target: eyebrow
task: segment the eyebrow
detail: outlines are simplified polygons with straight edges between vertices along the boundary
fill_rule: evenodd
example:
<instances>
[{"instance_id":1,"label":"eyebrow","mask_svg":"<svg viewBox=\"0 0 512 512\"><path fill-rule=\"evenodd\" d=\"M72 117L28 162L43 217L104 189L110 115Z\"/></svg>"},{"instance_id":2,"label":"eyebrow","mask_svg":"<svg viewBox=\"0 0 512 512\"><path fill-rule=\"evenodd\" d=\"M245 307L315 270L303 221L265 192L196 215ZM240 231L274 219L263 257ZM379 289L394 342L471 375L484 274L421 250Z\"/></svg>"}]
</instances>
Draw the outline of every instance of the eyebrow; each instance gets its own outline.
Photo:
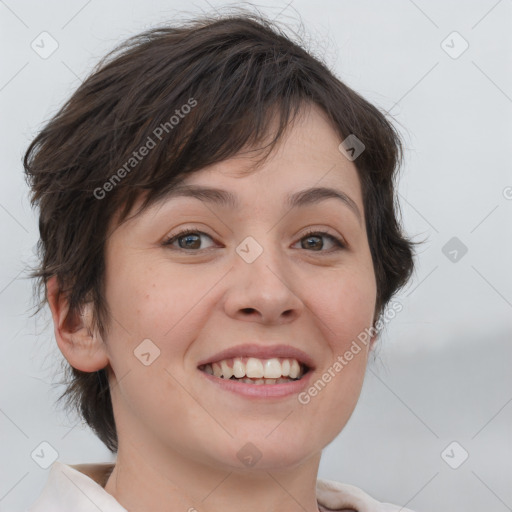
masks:
<instances>
[{"instance_id":1,"label":"eyebrow","mask_svg":"<svg viewBox=\"0 0 512 512\"><path fill-rule=\"evenodd\" d=\"M293 209L311 205L329 199L334 198L339 200L355 214L360 224L362 223L362 218L361 213L357 205L347 194L339 190L327 187L313 187L293 193L287 195L285 203L289 209ZM232 193L226 190L216 188L197 185L188 185L180 184L165 195L165 199L169 199L179 197L192 197L201 200L201 201L235 209L239 207L239 202L236 196Z\"/></svg>"}]
</instances>

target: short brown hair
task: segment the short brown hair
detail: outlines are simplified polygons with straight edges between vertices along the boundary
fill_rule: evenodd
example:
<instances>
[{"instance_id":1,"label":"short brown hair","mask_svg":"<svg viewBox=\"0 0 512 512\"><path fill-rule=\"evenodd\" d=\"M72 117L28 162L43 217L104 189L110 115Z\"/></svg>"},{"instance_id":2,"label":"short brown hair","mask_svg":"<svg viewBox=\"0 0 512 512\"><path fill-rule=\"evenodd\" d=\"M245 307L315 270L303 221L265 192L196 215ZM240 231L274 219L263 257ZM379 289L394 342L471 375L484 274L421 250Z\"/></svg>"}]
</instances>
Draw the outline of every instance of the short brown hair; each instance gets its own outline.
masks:
<instances>
[{"instance_id":1,"label":"short brown hair","mask_svg":"<svg viewBox=\"0 0 512 512\"><path fill-rule=\"evenodd\" d=\"M60 289L70 301L70 314L91 300L94 308L94 323L106 340L109 313L104 294L104 248L115 214L121 224L143 192L146 196L139 213L165 195L184 177L265 141L275 114L280 124L264 155L268 155L303 105L312 103L323 109L341 141L353 133L366 147L354 162L361 182L368 240L376 276L377 292L375 316L379 316L396 291L405 285L413 272L413 243L402 234L395 210L394 182L402 157L402 146L396 130L383 113L335 77L325 64L287 36L278 25L261 15L248 12L220 16L204 15L177 26L161 26L132 37L107 55L31 143L24 157L24 168L31 191L31 202L40 208L39 266L30 274L37 279L38 313L46 302L46 283L51 276L57 276ZM118 442L106 370L88 373L69 367L69 379L64 396L111 451L116 453ZM133 152L150 145L150 139L156 144L139 160Z\"/></svg>"}]
</instances>

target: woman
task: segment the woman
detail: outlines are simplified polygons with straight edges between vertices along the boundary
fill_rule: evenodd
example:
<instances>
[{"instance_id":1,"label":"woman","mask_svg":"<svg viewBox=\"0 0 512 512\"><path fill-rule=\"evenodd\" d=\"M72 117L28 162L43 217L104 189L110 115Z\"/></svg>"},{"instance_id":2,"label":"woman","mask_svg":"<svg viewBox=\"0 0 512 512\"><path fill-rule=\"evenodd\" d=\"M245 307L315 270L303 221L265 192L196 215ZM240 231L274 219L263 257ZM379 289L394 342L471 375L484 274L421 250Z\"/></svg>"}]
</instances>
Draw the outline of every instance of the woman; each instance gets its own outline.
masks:
<instances>
[{"instance_id":1,"label":"woman","mask_svg":"<svg viewBox=\"0 0 512 512\"><path fill-rule=\"evenodd\" d=\"M143 511L186 510L340 510L373 511L406 509L378 502L353 486L317 480L321 452L344 428L358 401L369 353L377 342L382 316L394 293L408 281L413 269L412 243L403 236L394 211L394 181L400 157L400 142L390 122L374 107L337 79L326 67L260 15L248 14L196 19L184 26L156 28L134 37L106 57L32 143L24 158L33 203L39 205L42 262L34 272L51 310L58 345L69 364L70 382L64 395L116 457L115 464L69 466L57 460L52 467L47 486L30 511L63 510Z\"/></svg>"}]
</instances>

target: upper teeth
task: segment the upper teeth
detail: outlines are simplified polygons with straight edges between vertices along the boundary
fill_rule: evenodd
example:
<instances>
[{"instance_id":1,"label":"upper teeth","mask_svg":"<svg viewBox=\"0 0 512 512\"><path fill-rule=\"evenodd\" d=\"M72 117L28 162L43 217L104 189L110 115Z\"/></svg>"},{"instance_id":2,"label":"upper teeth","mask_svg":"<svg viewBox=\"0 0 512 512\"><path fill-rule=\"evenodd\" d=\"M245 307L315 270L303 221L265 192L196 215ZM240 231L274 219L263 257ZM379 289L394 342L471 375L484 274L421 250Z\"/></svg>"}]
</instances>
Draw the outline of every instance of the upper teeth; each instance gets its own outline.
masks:
<instances>
[{"instance_id":1,"label":"upper teeth","mask_svg":"<svg viewBox=\"0 0 512 512\"><path fill-rule=\"evenodd\" d=\"M274 358L270 359L246 358L237 357L237 358L228 359L213 363L205 366L205 371L219 377L229 379L233 376L237 378L242 378L246 377L259 379L260 378L276 379L282 377L288 377L295 379L302 375L303 372L300 363L294 359L284 359Z\"/></svg>"}]
</instances>

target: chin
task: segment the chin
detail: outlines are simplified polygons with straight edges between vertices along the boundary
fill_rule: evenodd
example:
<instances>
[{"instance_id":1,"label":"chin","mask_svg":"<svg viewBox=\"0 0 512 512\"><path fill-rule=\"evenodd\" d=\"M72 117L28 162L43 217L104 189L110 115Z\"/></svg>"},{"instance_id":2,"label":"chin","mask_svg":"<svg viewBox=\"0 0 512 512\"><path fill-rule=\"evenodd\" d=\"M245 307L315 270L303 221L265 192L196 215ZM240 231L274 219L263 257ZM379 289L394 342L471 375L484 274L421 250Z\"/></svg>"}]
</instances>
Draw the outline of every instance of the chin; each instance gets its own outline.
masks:
<instances>
[{"instance_id":1,"label":"chin","mask_svg":"<svg viewBox=\"0 0 512 512\"><path fill-rule=\"evenodd\" d=\"M288 431L284 436L276 436L275 440L272 433L266 440L263 435L239 437L230 442L228 450L219 457L230 469L254 471L260 470L267 471L298 467L313 455L321 452L322 446L310 446L311 440L296 438Z\"/></svg>"}]
</instances>

